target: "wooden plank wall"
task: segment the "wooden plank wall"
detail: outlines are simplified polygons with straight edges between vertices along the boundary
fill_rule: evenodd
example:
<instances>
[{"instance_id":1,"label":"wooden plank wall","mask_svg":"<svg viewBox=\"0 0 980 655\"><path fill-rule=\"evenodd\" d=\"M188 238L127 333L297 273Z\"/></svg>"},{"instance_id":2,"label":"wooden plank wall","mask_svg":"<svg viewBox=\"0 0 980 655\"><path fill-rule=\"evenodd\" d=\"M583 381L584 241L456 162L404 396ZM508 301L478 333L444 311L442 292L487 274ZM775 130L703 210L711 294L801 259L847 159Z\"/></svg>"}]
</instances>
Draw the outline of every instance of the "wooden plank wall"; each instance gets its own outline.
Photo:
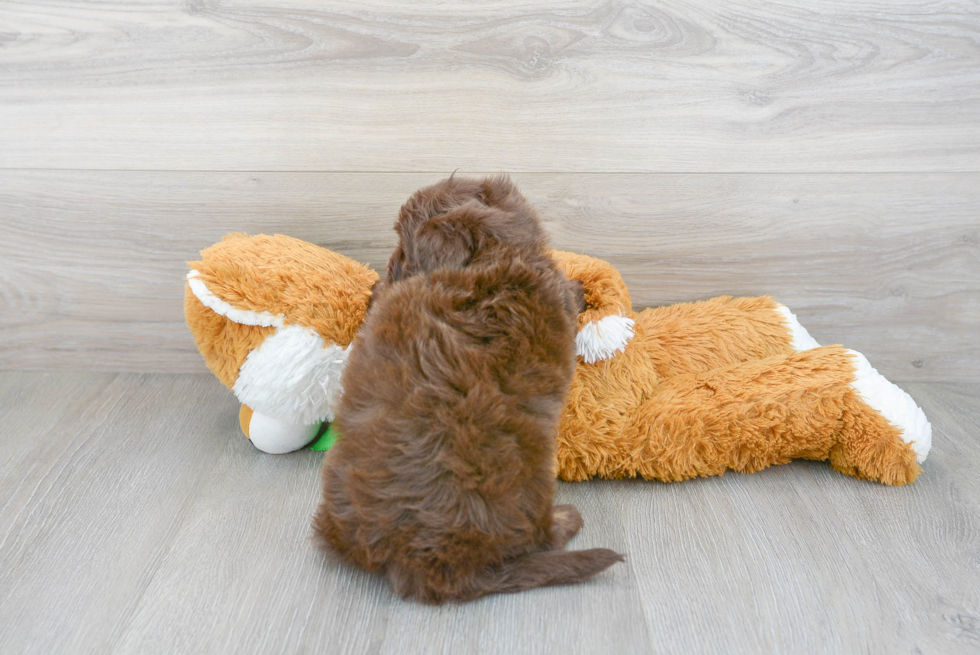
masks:
<instances>
[{"instance_id":1,"label":"wooden plank wall","mask_svg":"<svg viewBox=\"0 0 980 655\"><path fill-rule=\"evenodd\" d=\"M546 216L555 246L605 257L622 271L639 307L727 294L773 294L793 308L818 340L861 349L882 372L897 380L980 381L980 7L959 1L677 2L343 2L320 0L190 0L184 1L0 0L0 368L184 372L204 370L181 317L183 263L228 231L286 232L379 266L393 244L392 221L400 203L415 189L457 169L467 173L509 171Z\"/></svg>"}]
</instances>

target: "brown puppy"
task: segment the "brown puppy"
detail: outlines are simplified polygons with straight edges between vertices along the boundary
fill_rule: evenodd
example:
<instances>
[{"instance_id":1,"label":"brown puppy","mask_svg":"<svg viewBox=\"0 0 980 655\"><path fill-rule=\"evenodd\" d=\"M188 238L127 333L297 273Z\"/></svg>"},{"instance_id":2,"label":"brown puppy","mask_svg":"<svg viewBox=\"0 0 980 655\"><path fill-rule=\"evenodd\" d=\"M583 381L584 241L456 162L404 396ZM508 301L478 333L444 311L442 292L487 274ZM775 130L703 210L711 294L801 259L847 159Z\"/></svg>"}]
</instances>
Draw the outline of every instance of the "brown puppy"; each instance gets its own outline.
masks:
<instances>
[{"instance_id":1,"label":"brown puppy","mask_svg":"<svg viewBox=\"0 0 980 655\"><path fill-rule=\"evenodd\" d=\"M555 489L554 448L559 416L575 366L574 339L576 301L570 287L545 252L545 239L536 214L508 179L467 180L451 178L414 194L401 210L396 229L401 240L389 263L389 274L355 340L342 381L344 392L336 418L341 439L326 455L322 472L323 498L313 521L320 543L370 571L385 574L397 593L434 603L585 580L623 558L609 549L566 552L563 545L583 526L579 513L571 506L552 506Z\"/></svg>"}]
</instances>

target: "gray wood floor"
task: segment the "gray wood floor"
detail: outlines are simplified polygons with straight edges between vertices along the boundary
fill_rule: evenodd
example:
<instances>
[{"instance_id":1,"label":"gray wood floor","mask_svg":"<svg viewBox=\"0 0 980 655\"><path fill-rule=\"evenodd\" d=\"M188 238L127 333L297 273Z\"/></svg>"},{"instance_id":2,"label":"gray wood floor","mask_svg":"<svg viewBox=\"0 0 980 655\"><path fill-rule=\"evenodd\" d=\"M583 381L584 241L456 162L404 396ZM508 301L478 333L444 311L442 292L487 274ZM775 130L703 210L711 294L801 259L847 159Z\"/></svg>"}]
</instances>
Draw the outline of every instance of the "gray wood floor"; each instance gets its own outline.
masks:
<instances>
[{"instance_id":1,"label":"gray wood floor","mask_svg":"<svg viewBox=\"0 0 980 655\"><path fill-rule=\"evenodd\" d=\"M285 456L261 455L237 431L235 399L209 375L8 372L0 374L0 416L4 452L0 472L0 653L298 653L605 652L816 653L977 653L980 645L980 385L906 383L934 423L936 444L919 481L905 488L890 488L845 478L820 463L796 463L751 475L731 475L676 484L604 481L561 485L557 500L577 505L587 523L571 547L610 546L627 554L628 560L590 583L485 599L471 604L434 608L396 599L381 580L321 556L310 543L309 520L317 499L319 455L308 451Z\"/></svg>"}]
</instances>

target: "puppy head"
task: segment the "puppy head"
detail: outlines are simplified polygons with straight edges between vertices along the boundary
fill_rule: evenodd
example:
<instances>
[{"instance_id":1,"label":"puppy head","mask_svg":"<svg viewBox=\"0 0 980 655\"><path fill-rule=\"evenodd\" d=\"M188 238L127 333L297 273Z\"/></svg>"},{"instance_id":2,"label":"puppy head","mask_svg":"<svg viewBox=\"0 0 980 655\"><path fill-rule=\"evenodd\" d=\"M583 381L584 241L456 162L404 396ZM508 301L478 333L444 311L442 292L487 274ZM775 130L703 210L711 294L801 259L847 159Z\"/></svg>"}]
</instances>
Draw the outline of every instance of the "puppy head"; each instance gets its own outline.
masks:
<instances>
[{"instance_id":1,"label":"puppy head","mask_svg":"<svg viewBox=\"0 0 980 655\"><path fill-rule=\"evenodd\" d=\"M399 235L399 243L388 262L387 275L388 282L444 268L464 268L480 253L496 245L543 248L545 237L535 212L507 178L488 178L482 181L451 178L417 192L402 207L395 228Z\"/></svg>"}]
</instances>

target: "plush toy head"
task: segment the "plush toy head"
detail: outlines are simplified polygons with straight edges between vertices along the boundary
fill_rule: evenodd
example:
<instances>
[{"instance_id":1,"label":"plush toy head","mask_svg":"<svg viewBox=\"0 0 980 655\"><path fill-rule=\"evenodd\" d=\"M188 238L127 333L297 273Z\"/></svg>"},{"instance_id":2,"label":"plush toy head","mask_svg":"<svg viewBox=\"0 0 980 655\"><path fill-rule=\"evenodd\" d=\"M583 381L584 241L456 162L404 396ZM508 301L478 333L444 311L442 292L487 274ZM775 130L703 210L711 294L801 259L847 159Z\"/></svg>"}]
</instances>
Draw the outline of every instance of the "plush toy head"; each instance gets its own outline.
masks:
<instances>
[{"instance_id":1,"label":"plush toy head","mask_svg":"<svg viewBox=\"0 0 980 655\"><path fill-rule=\"evenodd\" d=\"M255 415L250 415L251 431L244 420L243 425L256 447L267 452L286 452L302 447L312 439L321 422L333 419L333 408L340 391L340 378L350 344L365 315L378 274L357 261L300 240L285 236L231 234L201 253L203 259L189 263L185 296L185 316L196 343L210 369ZM271 443L263 440L266 434L275 436Z\"/></svg>"}]
</instances>

